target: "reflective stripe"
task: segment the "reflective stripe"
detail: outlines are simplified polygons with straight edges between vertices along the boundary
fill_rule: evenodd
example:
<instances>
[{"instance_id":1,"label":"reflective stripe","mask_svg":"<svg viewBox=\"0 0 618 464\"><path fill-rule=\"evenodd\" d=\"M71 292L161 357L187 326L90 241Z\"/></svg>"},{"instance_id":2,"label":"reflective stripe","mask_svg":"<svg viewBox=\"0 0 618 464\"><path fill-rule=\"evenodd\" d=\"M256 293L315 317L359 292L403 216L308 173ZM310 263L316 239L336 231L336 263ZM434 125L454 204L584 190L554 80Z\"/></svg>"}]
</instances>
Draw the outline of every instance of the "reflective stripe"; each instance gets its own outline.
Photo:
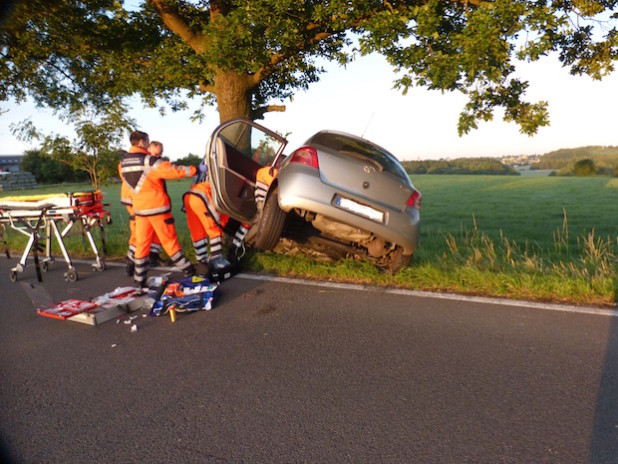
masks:
<instances>
[{"instance_id":1,"label":"reflective stripe","mask_svg":"<svg viewBox=\"0 0 618 464\"><path fill-rule=\"evenodd\" d=\"M256 201L264 201L267 193L268 187L267 185L259 181L256 182L256 187L254 191L255 202Z\"/></svg>"},{"instance_id":2,"label":"reflective stripe","mask_svg":"<svg viewBox=\"0 0 618 464\"><path fill-rule=\"evenodd\" d=\"M208 240L206 239L202 239L194 242L193 241L194 247L199 247L204 246L208 244Z\"/></svg>"},{"instance_id":3,"label":"reflective stripe","mask_svg":"<svg viewBox=\"0 0 618 464\"><path fill-rule=\"evenodd\" d=\"M163 161L162 159L158 157L154 157L150 155L147 155L145 159L145 163L147 166L147 170L156 169ZM152 160L155 160L154 163L151 163Z\"/></svg>"},{"instance_id":4,"label":"reflective stripe","mask_svg":"<svg viewBox=\"0 0 618 464\"><path fill-rule=\"evenodd\" d=\"M191 190L185 194L196 195L202 199L205 205L210 216L216 221L217 225L220 225L220 214L212 204L207 196L204 192L200 191Z\"/></svg>"},{"instance_id":5,"label":"reflective stripe","mask_svg":"<svg viewBox=\"0 0 618 464\"><path fill-rule=\"evenodd\" d=\"M144 171L144 162L146 157L142 154L132 154L122 160L120 170L121 176L124 178L125 184L132 192L137 193L141 188L145 180ZM135 175L136 173L142 173L137 180Z\"/></svg>"},{"instance_id":6,"label":"reflective stripe","mask_svg":"<svg viewBox=\"0 0 618 464\"><path fill-rule=\"evenodd\" d=\"M144 286L147 277L148 271L150 264L149 258L144 258L140 259L135 259L134 278L135 282L140 286Z\"/></svg>"},{"instance_id":7,"label":"reflective stripe","mask_svg":"<svg viewBox=\"0 0 618 464\"><path fill-rule=\"evenodd\" d=\"M137 276L142 277L147 275L149 267L139 267L135 266L134 275Z\"/></svg>"},{"instance_id":8,"label":"reflective stripe","mask_svg":"<svg viewBox=\"0 0 618 464\"><path fill-rule=\"evenodd\" d=\"M170 257L171 260L175 262L184 257L182 250L180 250L171 256Z\"/></svg>"},{"instance_id":9,"label":"reflective stripe","mask_svg":"<svg viewBox=\"0 0 618 464\"><path fill-rule=\"evenodd\" d=\"M213 255L217 255L222 253L222 238L220 237L216 237L210 240L210 250L211 256Z\"/></svg>"},{"instance_id":10,"label":"reflective stripe","mask_svg":"<svg viewBox=\"0 0 618 464\"><path fill-rule=\"evenodd\" d=\"M121 204L127 205L128 206L132 206L133 204L132 198L121 198Z\"/></svg>"},{"instance_id":11,"label":"reflective stripe","mask_svg":"<svg viewBox=\"0 0 618 464\"><path fill-rule=\"evenodd\" d=\"M241 226L236 233L233 242L233 246L238 247L241 245L244 238L248 231L249 230L245 226Z\"/></svg>"},{"instance_id":12,"label":"reflective stripe","mask_svg":"<svg viewBox=\"0 0 618 464\"><path fill-rule=\"evenodd\" d=\"M144 182L145 182L147 177L147 173L146 170L144 170L134 190L136 193L140 193L139 192L143 186Z\"/></svg>"},{"instance_id":13,"label":"reflective stripe","mask_svg":"<svg viewBox=\"0 0 618 464\"><path fill-rule=\"evenodd\" d=\"M204 239L203 239L193 243L196 254L196 257L198 261L202 261L206 259L208 255L208 240Z\"/></svg>"},{"instance_id":14,"label":"reflective stripe","mask_svg":"<svg viewBox=\"0 0 618 464\"><path fill-rule=\"evenodd\" d=\"M180 250L172 256L170 258L176 266L183 270L187 269L191 267L191 263L186 258L182 250Z\"/></svg>"},{"instance_id":15,"label":"reflective stripe","mask_svg":"<svg viewBox=\"0 0 618 464\"><path fill-rule=\"evenodd\" d=\"M150 216L168 212L172 210L170 205L166 205L157 208L142 210L135 210L135 214L138 216Z\"/></svg>"}]
</instances>

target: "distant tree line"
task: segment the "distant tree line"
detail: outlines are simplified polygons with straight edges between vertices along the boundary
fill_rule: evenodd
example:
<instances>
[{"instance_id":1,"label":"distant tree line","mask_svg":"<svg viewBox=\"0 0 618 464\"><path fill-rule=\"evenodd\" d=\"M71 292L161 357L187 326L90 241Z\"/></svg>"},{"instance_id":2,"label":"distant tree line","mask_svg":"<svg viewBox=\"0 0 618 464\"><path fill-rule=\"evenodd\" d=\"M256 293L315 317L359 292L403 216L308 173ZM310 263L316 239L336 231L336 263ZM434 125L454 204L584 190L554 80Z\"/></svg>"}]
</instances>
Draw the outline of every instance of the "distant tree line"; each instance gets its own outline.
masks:
<instances>
[{"instance_id":1,"label":"distant tree line","mask_svg":"<svg viewBox=\"0 0 618 464\"><path fill-rule=\"evenodd\" d=\"M539 158L539 162L531 165L530 169L546 169L554 171L553 175L562 176L618 176L618 147L589 146L577 148L557 150L543 155Z\"/></svg>"},{"instance_id":2,"label":"distant tree line","mask_svg":"<svg viewBox=\"0 0 618 464\"><path fill-rule=\"evenodd\" d=\"M20 170L32 173L39 184L78 183L90 181L88 172L82 169L76 169L71 165L43 153L39 150L30 150L25 152L20 161ZM183 158L173 161L175 164L188 166L191 165L198 167L204 158L193 154L189 154ZM109 165L109 171L113 173L109 176L104 177L106 181L117 176L115 167L120 160L124 152L120 151L105 163Z\"/></svg>"},{"instance_id":3,"label":"distant tree line","mask_svg":"<svg viewBox=\"0 0 618 464\"><path fill-rule=\"evenodd\" d=\"M451 160L434 160L404 161L401 163L408 174L456 174L485 175L521 175L512 166L504 164L498 158L460 158Z\"/></svg>"},{"instance_id":4,"label":"distant tree line","mask_svg":"<svg viewBox=\"0 0 618 464\"><path fill-rule=\"evenodd\" d=\"M618 177L618 147L591 146L569 149L561 149L537 157L538 161L530 164L529 169L534 170L547 170L554 171L549 175L560 176L610 176ZM401 163L406 171L410 174L478 174L501 175L516 175L520 173L512 166L502 161L498 158L458 158L451 160L433 160L405 161Z\"/></svg>"},{"instance_id":5,"label":"distant tree line","mask_svg":"<svg viewBox=\"0 0 618 464\"><path fill-rule=\"evenodd\" d=\"M189 166L191 165L196 167L196 168L204 161L203 156L199 156L194 154L189 154L183 158L173 161L174 164L178 165Z\"/></svg>"},{"instance_id":6,"label":"distant tree line","mask_svg":"<svg viewBox=\"0 0 618 464\"><path fill-rule=\"evenodd\" d=\"M20 161L20 170L32 173L39 184L55 184L67 182L88 182L88 175L85 171L78 170L67 164L42 154L40 150L30 150L25 152Z\"/></svg>"}]
</instances>

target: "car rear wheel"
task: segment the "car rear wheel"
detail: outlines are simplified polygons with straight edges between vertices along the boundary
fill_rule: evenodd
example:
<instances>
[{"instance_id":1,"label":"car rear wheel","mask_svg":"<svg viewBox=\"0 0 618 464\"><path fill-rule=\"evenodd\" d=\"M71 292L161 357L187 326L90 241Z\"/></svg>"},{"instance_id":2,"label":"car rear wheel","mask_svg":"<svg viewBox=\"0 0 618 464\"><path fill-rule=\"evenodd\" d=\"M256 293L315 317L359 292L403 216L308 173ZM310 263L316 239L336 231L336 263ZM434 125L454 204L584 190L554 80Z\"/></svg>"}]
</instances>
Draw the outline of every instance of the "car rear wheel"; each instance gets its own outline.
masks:
<instances>
[{"instance_id":1,"label":"car rear wheel","mask_svg":"<svg viewBox=\"0 0 618 464\"><path fill-rule=\"evenodd\" d=\"M257 225L257 232L253 241L253 246L258 249L267 251L271 250L277 245L286 221L287 213L280 208L278 202L278 188L276 187L267 197Z\"/></svg>"},{"instance_id":2,"label":"car rear wheel","mask_svg":"<svg viewBox=\"0 0 618 464\"><path fill-rule=\"evenodd\" d=\"M404 254L403 248L401 246L397 246L388 256L388 260L386 266L389 271L394 274L398 272L402 269L410 264L413 254Z\"/></svg>"}]
</instances>

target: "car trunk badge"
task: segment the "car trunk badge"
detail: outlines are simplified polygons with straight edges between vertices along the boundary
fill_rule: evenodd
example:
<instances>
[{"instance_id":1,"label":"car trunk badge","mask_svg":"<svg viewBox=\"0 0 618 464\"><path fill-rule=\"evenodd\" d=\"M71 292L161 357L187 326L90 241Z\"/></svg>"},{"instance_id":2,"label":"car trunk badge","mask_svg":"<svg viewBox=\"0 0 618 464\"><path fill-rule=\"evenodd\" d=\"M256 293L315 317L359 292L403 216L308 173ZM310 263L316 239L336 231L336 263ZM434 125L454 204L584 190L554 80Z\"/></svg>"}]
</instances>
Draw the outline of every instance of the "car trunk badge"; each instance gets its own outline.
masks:
<instances>
[{"instance_id":1,"label":"car trunk badge","mask_svg":"<svg viewBox=\"0 0 618 464\"><path fill-rule=\"evenodd\" d=\"M373 166L369 165L365 165L363 168L364 171L369 174L374 173L376 170L377 169Z\"/></svg>"}]
</instances>

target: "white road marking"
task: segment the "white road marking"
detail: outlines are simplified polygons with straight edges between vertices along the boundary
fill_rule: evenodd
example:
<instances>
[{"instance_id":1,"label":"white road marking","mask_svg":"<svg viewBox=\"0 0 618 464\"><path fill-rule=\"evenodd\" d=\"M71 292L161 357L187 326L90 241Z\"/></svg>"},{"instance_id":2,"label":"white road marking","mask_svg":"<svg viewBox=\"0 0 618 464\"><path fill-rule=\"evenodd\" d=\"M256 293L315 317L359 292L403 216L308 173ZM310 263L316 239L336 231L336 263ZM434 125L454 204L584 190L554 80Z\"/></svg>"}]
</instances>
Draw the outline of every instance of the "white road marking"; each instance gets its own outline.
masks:
<instances>
[{"instance_id":1,"label":"white road marking","mask_svg":"<svg viewBox=\"0 0 618 464\"><path fill-rule=\"evenodd\" d=\"M538 309L550 311L612 317L618 317L618 310L615 309L552 303L548 303L500 298L478 297L447 293L420 291L365 285L318 281L256 274L238 273L235 277L253 280L269 281L321 287L326 288L378 292L423 298L428 298L479 303L496 305ZM107 267L124 267L127 263L121 262L106 262ZM169 270L174 269L181 271L177 268L165 267L156 267L155 270ZM87 260L74 259L73 263L93 263ZM31 290L24 287L28 292L32 300L33 295ZM41 295L37 295L40 300Z\"/></svg>"},{"instance_id":2,"label":"white road marking","mask_svg":"<svg viewBox=\"0 0 618 464\"><path fill-rule=\"evenodd\" d=\"M252 280L270 281L337 289L375 292L427 298L469 302L526 308L531 308L552 311L612 317L618 317L618 311L614 309L582 306L557 304L499 298L479 297L445 293L409 290L376 286L342 283L317 281L273 276L241 273L236 275L236 277Z\"/></svg>"}]
</instances>

